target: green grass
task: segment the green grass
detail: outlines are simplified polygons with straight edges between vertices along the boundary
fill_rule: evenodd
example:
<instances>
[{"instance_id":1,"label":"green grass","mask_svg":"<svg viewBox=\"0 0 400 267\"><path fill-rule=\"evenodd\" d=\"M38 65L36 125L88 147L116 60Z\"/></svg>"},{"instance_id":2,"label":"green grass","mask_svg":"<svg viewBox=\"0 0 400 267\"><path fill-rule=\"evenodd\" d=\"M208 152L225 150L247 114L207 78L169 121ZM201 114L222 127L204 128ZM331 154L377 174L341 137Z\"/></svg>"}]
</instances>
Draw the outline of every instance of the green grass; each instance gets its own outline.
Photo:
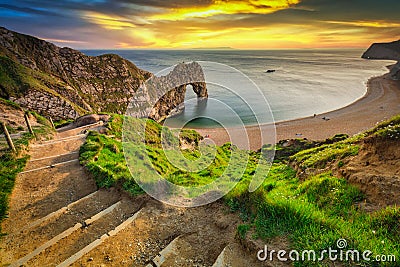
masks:
<instances>
[{"instance_id":1,"label":"green grass","mask_svg":"<svg viewBox=\"0 0 400 267\"><path fill-rule=\"evenodd\" d=\"M380 123L375 127L373 129L366 131L366 135L370 136L371 135L385 135L384 133L388 130L394 127L396 127L397 128L400 124L400 115L397 115L390 119Z\"/></svg>"},{"instance_id":2,"label":"green grass","mask_svg":"<svg viewBox=\"0 0 400 267\"><path fill-rule=\"evenodd\" d=\"M0 97L0 103L8 106L13 108L17 110L22 110L22 109L19 104L18 104L14 102Z\"/></svg>"},{"instance_id":3,"label":"green grass","mask_svg":"<svg viewBox=\"0 0 400 267\"><path fill-rule=\"evenodd\" d=\"M350 138L331 144L327 144L323 145L313 148L301 151L294 155L290 157L290 160L295 162L300 168L304 170L308 168L323 168L329 163L337 160L341 160L347 157L357 155L359 151L359 140L365 135L359 135L354 137Z\"/></svg>"},{"instance_id":4,"label":"green grass","mask_svg":"<svg viewBox=\"0 0 400 267\"><path fill-rule=\"evenodd\" d=\"M0 222L7 217L8 204L8 200L14 186L15 179L17 174L22 171L25 166L26 162L27 162L28 156L18 157L11 153L5 153L0 155ZM0 230L1 233L1 227Z\"/></svg>"},{"instance_id":5,"label":"green grass","mask_svg":"<svg viewBox=\"0 0 400 267\"><path fill-rule=\"evenodd\" d=\"M255 192L249 194L248 187L256 171L260 153L256 152L244 153L229 144L215 148L215 156L208 150L201 151L198 147L183 151L185 167L190 169L190 161L197 161L201 155L210 155L211 165L200 171L189 172L183 171L172 164L167 157L175 159L179 156L177 151L162 149L160 135L162 131L166 131L167 141L172 144L179 142L178 135L195 143L201 138L194 132L179 133L166 129L154 122L134 119L130 119L128 129L132 131L132 135L124 136L145 143L144 149L134 145L132 151L128 154L131 160L137 160L137 169L144 169L149 167L141 160L145 152L149 156L152 167L173 183L185 186L202 185L210 183L225 171L234 152L241 156L248 156L247 165L240 181L223 199L232 212L237 212L243 221L237 228L238 238L252 238L245 235L250 231L254 233L254 237L266 240L277 237L289 238L290 248L301 251L313 249L319 252L330 247L335 249L337 240L344 237L349 243L348 249L370 250L375 254L393 254L400 260L400 208L392 207L372 213L367 213L360 210L358 204L364 200L364 194L344 179L335 177L331 172L325 170L322 174L310 175L303 180L298 178L294 169L282 160L273 164L268 174L264 174L265 180ZM123 125L123 117L114 115L107 128L111 137L94 133L90 133L87 141L81 150L81 159L94 174L99 185L108 187L119 184L133 195L143 193L134 180L128 170L122 153L121 132ZM298 147L286 151L281 155L295 154L290 157L291 164L297 165L304 169L325 169L329 163L336 162L337 166L343 166L343 159L357 154L364 138L375 136L382 138L393 138L386 133L400 124L396 120L377 126L374 130L349 138L344 135L336 136L322 144L312 144L316 147L298 151ZM327 266L328 262L315 262L305 261L295 263L295 266ZM358 266L378 266L371 262L360 262ZM142 129L146 124L146 135L141 137L138 130ZM379 266L397 266L388 262ZM308 143L300 142L299 146L308 146ZM349 267L354 263L348 263Z\"/></svg>"},{"instance_id":6,"label":"green grass","mask_svg":"<svg viewBox=\"0 0 400 267\"><path fill-rule=\"evenodd\" d=\"M72 119L64 120L64 119L62 120L58 120L53 122L56 129L61 128L70 124L74 122L74 120Z\"/></svg>"},{"instance_id":7,"label":"green grass","mask_svg":"<svg viewBox=\"0 0 400 267\"><path fill-rule=\"evenodd\" d=\"M382 254L394 254L398 259L400 255L400 244L398 239L400 208L390 208L386 211L369 214L359 211L355 204L363 199L363 195L359 190L342 179L337 178L328 173L310 177L305 182L297 179L294 170L283 164L277 163L272 166L271 171L261 187L255 193L247 193L247 187L248 181L244 180L239 184L225 198L226 203L234 211L239 212L240 216L247 224L238 228L238 236L243 237L250 228L254 229L255 237L268 240L280 236L286 236L291 242L291 248L301 251L312 249L319 252L330 247L335 248L336 241L340 238L345 238L349 244L349 248L361 250L371 250L375 255ZM296 263L295 266L325 266L326 263L319 263L306 261ZM362 266L374 266L373 263L364 262ZM387 263L388 266L397 266L392 263Z\"/></svg>"},{"instance_id":8,"label":"green grass","mask_svg":"<svg viewBox=\"0 0 400 267\"><path fill-rule=\"evenodd\" d=\"M139 186L131 179L131 175L126 165L124 155L122 152L122 143L116 140L94 132L90 132L85 143L80 150L80 160L94 176L98 186L107 188L114 186L118 183L122 185L123 188L133 195L137 195L143 192Z\"/></svg>"},{"instance_id":9,"label":"green grass","mask_svg":"<svg viewBox=\"0 0 400 267\"><path fill-rule=\"evenodd\" d=\"M165 131L167 143L179 143L178 133L174 133L152 121L141 120L130 118L130 122L129 126L132 134L128 138L135 138L139 140L145 140L146 153L151 160L152 166L146 166L141 159L137 161L137 168L154 169L172 183L183 186L204 185L213 181L223 173L229 162L231 151L227 146L216 149L216 155L215 159L211 149L204 151L205 156L203 160L204 164L212 162L210 166L204 170L196 172L183 171L172 164L166 157L175 158L179 157L180 152L173 150L163 150L160 136L162 131ZM125 159L122 150L121 133L123 117L114 114L107 126L107 132L110 136L99 134L95 132L90 132L85 143L81 148L80 153L80 159L94 175L98 186L103 187L109 187L121 182L125 189L130 185L134 187L130 192L135 194L141 193L126 165ZM183 164L190 164L191 160L199 159L199 150L182 150L185 160L180 162ZM200 135L190 130L185 130L179 135L188 142L198 143ZM138 155L142 154L141 146L133 146L129 149L129 154ZM140 136L138 132L141 127L146 127L145 137ZM196 166L203 164L196 162Z\"/></svg>"},{"instance_id":10,"label":"green grass","mask_svg":"<svg viewBox=\"0 0 400 267\"><path fill-rule=\"evenodd\" d=\"M380 126L382 127L375 128L377 129L373 132L373 136L375 136L383 138L389 140L397 140L397 142L400 138L400 124L396 124L396 123L392 121L392 122L388 124L383 127L383 125Z\"/></svg>"},{"instance_id":11,"label":"green grass","mask_svg":"<svg viewBox=\"0 0 400 267\"><path fill-rule=\"evenodd\" d=\"M348 184L346 180L333 177L331 173L325 173L316 176L304 182L298 187L297 194L305 196L305 199L309 202L315 203L318 208L323 209L331 215L347 217L349 211L353 212L352 205L356 202L358 202L364 199L363 194L355 187Z\"/></svg>"},{"instance_id":12,"label":"green grass","mask_svg":"<svg viewBox=\"0 0 400 267\"><path fill-rule=\"evenodd\" d=\"M262 147L262 151L265 152L275 150L275 156L274 158L275 162L288 161L289 157L303 150L308 149L315 147L315 142L310 141L302 139L296 139L289 142L286 140L279 141L276 145L265 145Z\"/></svg>"},{"instance_id":13,"label":"green grass","mask_svg":"<svg viewBox=\"0 0 400 267\"><path fill-rule=\"evenodd\" d=\"M4 98L8 98L11 96L17 97L23 95L28 89L33 88L52 93L56 93L47 85L56 86L60 86L65 85L60 81L58 81L54 78L44 73L30 69L16 62L5 56L0 56L0 83L1 87L0 96Z\"/></svg>"}]
</instances>

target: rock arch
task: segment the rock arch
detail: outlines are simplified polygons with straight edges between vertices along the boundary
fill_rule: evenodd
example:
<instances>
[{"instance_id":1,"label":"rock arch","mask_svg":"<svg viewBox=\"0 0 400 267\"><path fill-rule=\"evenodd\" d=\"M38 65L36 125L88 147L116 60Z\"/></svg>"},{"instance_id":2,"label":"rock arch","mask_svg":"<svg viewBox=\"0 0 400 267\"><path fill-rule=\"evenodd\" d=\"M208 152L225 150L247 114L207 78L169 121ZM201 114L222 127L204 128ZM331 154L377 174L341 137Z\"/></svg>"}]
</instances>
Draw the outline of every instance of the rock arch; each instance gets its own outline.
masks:
<instances>
[{"instance_id":1,"label":"rock arch","mask_svg":"<svg viewBox=\"0 0 400 267\"><path fill-rule=\"evenodd\" d=\"M203 71L200 65L196 62L188 63L179 63L168 75L159 77L153 76L144 84L139 89L133 98L128 108L128 115L139 118L148 117L158 122L162 121L168 117L178 114L184 110L184 103L187 86L191 85L198 98L203 100L208 98L208 92Z\"/></svg>"}]
</instances>

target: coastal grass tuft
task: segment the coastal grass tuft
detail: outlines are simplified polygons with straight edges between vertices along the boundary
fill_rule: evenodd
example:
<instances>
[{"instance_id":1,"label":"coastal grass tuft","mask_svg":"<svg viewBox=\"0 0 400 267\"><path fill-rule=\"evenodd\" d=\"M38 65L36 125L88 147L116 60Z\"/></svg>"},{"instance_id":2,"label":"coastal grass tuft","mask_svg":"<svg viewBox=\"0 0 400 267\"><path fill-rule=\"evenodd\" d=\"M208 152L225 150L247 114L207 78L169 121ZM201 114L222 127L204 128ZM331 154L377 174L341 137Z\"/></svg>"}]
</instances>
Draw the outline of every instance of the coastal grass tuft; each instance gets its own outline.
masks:
<instances>
[{"instance_id":1,"label":"coastal grass tuft","mask_svg":"<svg viewBox=\"0 0 400 267\"><path fill-rule=\"evenodd\" d=\"M122 143L114 139L92 131L88 135L87 140L84 145L80 149L80 160L94 176L95 179L98 186L108 188L115 185L118 182L133 195L136 195L142 193L141 189L137 185L129 183L129 186L124 184L131 179L131 175L125 163L125 159L123 153L119 153L122 151Z\"/></svg>"},{"instance_id":2,"label":"coastal grass tuft","mask_svg":"<svg viewBox=\"0 0 400 267\"><path fill-rule=\"evenodd\" d=\"M14 187L15 179L18 173L22 171L25 166L28 159L28 156L19 157L14 154L10 152L0 154L0 222L7 217L7 212L9 204L9 197ZM1 226L0 231L1 233Z\"/></svg>"},{"instance_id":3,"label":"coastal grass tuft","mask_svg":"<svg viewBox=\"0 0 400 267\"><path fill-rule=\"evenodd\" d=\"M275 163L263 184L256 192L250 193L246 190L248 181L242 181L225 197L225 201L232 211L239 212L241 218L245 220L246 224L238 229L238 236L245 239L245 232L254 229L255 237L267 240L282 236L290 239L291 248L299 251L308 250L315 250L317 254L330 247L335 249L337 239L344 238L349 242L349 249L356 249L360 251L371 250L373 255L386 254L395 255L397 259L400 255L398 235L400 212L398 208L390 208L386 210L373 213L366 213L358 210L357 205L364 197L360 191L345 180L335 177L330 173L326 173L309 177L305 182L296 178L295 171L286 165L279 163ZM303 261L295 263L295 266L327 266L326 262ZM360 266L375 266L370 262L359 262ZM397 266L393 263L386 263L381 266ZM283 176L279 170L283 170Z\"/></svg>"},{"instance_id":4,"label":"coastal grass tuft","mask_svg":"<svg viewBox=\"0 0 400 267\"><path fill-rule=\"evenodd\" d=\"M53 122L56 129L58 129L68 125L74 122L74 120L72 119L60 119L62 120L58 120Z\"/></svg>"},{"instance_id":5,"label":"coastal grass tuft","mask_svg":"<svg viewBox=\"0 0 400 267\"><path fill-rule=\"evenodd\" d=\"M400 114L398 115L397 115L388 120L384 121L380 123L375 127L370 130L366 131L366 135L374 135L372 134L380 135L380 133L385 132L385 130L392 128L390 127L395 127L399 125L400 125Z\"/></svg>"},{"instance_id":6,"label":"coastal grass tuft","mask_svg":"<svg viewBox=\"0 0 400 267\"><path fill-rule=\"evenodd\" d=\"M308 202L315 203L318 208L323 209L331 215L346 217L350 211L354 211L352 208L353 204L364 199L363 195L358 188L348 184L345 179L335 177L329 172L312 177L314 178L307 180L300 184L296 192L300 196L304 196Z\"/></svg>"},{"instance_id":7,"label":"coastal grass tuft","mask_svg":"<svg viewBox=\"0 0 400 267\"><path fill-rule=\"evenodd\" d=\"M5 99L1 97L0 98L0 103L7 106L12 107L14 109L19 110L23 111L22 110L21 106L17 103L14 102L10 100Z\"/></svg>"},{"instance_id":8,"label":"coastal grass tuft","mask_svg":"<svg viewBox=\"0 0 400 267\"><path fill-rule=\"evenodd\" d=\"M301 151L294 155L290 157L290 160L295 162L300 168L304 170L308 168L323 168L330 162L344 159L350 156L354 156L358 154L360 146L359 146L358 142L362 137L364 135L361 135L350 138L331 144L327 144L309 149Z\"/></svg>"},{"instance_id":9,"label":"coastal grass tuft","mask_svg":"<svg viewBox=\"0 0 400 267\"><path fill-rule=\"evenodd\" d=\"M179 158L180 151L171 150L166 151L162 148L160 135L162 131L166 131L167 141L171 143L179 141L178 135L161 126L155 122L151 121L130 118L129 126L132 133L129 138L136 138L140 140L143 138L136 131L146 124L145 142L146 152L151 161L152 167L161 175L171 182L181 186L204 185L213 181L223 173L229 162L231 152L227 146L216 149L216 156L210 166L203 170L196 172L191 172L183 171L172 164L167 157L172 158ZM128 185L132 185L136 188L130 191L135 194L143 192L138 189L130 172L126 164L122 149L121 134L117 132L122 130L123 117L118 115L113 115L107 126L107 135L96 133L98 132L90 132L85 143L80 150L80 159L94 175L98 186L103 187L109 187L119 183L129 189ZM189 143L198 143L200 135L194 133L190 130L183 130L180 135ZM185 158L193 160L198 159L200 153L197 149L181 151ZM131 146L130 152L134 154L141 155L140 147ZM213 159L213 153L208 153L205 160L206 162L208 157ZM180 163L185 164L186 161Z\"/></svg>"}]
</instances>

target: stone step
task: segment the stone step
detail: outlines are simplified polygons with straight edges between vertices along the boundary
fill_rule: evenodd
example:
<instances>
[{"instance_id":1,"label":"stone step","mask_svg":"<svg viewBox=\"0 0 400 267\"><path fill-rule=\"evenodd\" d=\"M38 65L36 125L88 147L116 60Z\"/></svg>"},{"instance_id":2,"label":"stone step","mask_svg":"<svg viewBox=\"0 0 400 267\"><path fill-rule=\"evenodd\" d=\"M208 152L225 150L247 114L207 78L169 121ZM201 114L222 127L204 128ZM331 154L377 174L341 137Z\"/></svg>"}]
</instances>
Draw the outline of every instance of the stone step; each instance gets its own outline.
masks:
<instances>
[{"instance_id":1,"label":"stone step","mask_svg":"<svg viewBox=\"0 0 400 267\"><path fill-rule=\"evenodd\" d=\"M72 264L73 267L84 266L156 266L152 259L164 261L163 266L212 266L218 256L226 245L228 240L234 240L234 235L232 235L232 231L235 226L222 225L215 222L215 216L225 216L221 213L212 213L213 208L204 209L200 212L196 209L183 209L169 206L150 200L149 200L143 208L141 214L137 218L134 223L128 226L118 234L105 240L104 242ZM158 254L164 255L165 250L169 245L174 247L174 244L180 245L179 254L170 253L162 258ZM232 218L228 214L227 217ZM177 241L173 242L178 237Z\"/></svg>"},{"instance_id":2,"label":"stone step","mask_svg":"<svg viewBox=\"0 0 400 267\"><path fill-rule=\"evenodd\" d=\"M76 235L77 232L82 232L82 229L91 227L91 225L95 225L98 221L105 220L110 220L109 216L114 212L121 203L121 201L118 202L103 210L82 222L78 222L73 226L67 229L39 246L31 252L14 262L9 266L18 266L25 265L32 266L32 264L38 262L34 259L37 257L41 257L42 254L48 249L55 246L59 246L58 243L68 239L70 235L71 236ZM49 259L52 260L57 259L57 257ZM36 266L42 266L41 262Z\"/></svg>"},{"instance_id":3,"label":"stone step","mask_svg":"<svg viewBox=\"0 0 400 267\"><path fill-rule=\"evenodd\" d=\"M184 245L185 245L183 242L181 237L179 236L176 238L166 247L152 260L154 264L158 267L160 267L164 264L167 259L175 256L179 254L179 251L183 244Z\"/></svg>"},{"instance_id":4,"label":"stone step","mask_svg":"<svg viewBox=\"0 0 400 267\"><path fill-rule=\"evenodd\" d=\"M96 241L106 234L112 235L114 230L122 223L128 219L138 211L138 207L132 204L129 200L123 199L117 207L110 212L102 216L101 218L93 217L94 221L90 219L83 223L81 228L65 238L61 240L38 255L27 263L28 266L54 266L67 261L68 264L78 259L92 249L97 246L100 241Z\"/></svg>"},{"instance_id":5,"label":"stone step","mask_svg":"<svg viewBox=\"0 0 400 267\"><path fill-rule=\"evenodd\" d=\"M30 147L30 154L31 158L36 158L49 157L56 156L62 154L66 154L71 152L78 151L85 140L86 139L82 138L80 139L76 139L70 140L67 142L63 142L51 143L44 146Z\"/></svg>"},{"instance_id":6,"label":"stone step","mask_svg":"<svg viewBox=\"0 0 400 267\"><path fill-rule=\"evenodd\" d=\"M43 243L71 227L77 223L75 222L82 222L114 204L120 199L120 195L116 193L101 189L90 194L37 220L28 225L27 225L20 229L15 229L15 232L10 233L4 237L2 241L4 249L13 253L12 257L9 258L17 259L22 257L35 249Z\"/></svg>"},{"instance_id":7,"label":"stone step","mask_svg":"<svg viewBox=\"0 0 400 267\"><path fill-rule=\"evenodd\" d=\"M25 174L33 172L41 171L45 169L52 168L62 165L64 165L72 163L79 162L79 159L77 158L69 160L63 162L55 163L51 165L44 166L36 168L31 168L33 169L28 168L28 169L20 173L21 174Z\"/></svg>"},{"instance_id":8,"label":"stone step","mask_svg":"<svg viewBox=\"0 0 400 267\"><path fill-rule=\"evenodd\" d=\"M24 228L22 231L26 231L27 230L38 226L42 224L47 221L49 221L55 218L60 219L58 218L60 215L67 214L72 214L76 208L75 206L84 201L86 201L92 198L95 199L100 194L99 191L96 191L92 193L74 202L73 202L66 206L59 209L59 210L52 212L44 217L35 221ZM89 204L91 201L83 203L88 207L93 207L102 208L102 206L95 205L91 205ZM86 212L85 216L89 214L87 213Z\"/></svg>"},{"instance_id":9,"label":"stone step","mask_svg":"<svg viewBox=\"0 0 400 267\"><path fill-rule=\"evenodd\" d=\"M213 263L212 267L226 267L230 266L228 262L229 261L228 257L229 257L228 253L229 254L228 250L230 249L228 244L228 246L224 248L220 255L218 257L214 264Z\"/></svg>"},{"instance_id":10,"label":"stone step","mask_svg":"<svg viewBox=\"0 0 400 267\"><path fill-rule=\"evenodd\" d=\"M198 250L199 246L203 246L202 241L202 237L199 237L197 233L191 233L187 234L181 235L176 238L156 256L151 260L153 261L147 265L150 266L163 267L172 266L179 267L192 266L203 267L210 266L209 259L214 257L212 253L210 255L208 250ZM215 258L210 261L212 262Z\"/></svg>"},{"instance_id":11,"label":"stone step","mask_svg":"<svg viewBox=\"0 0 400 267\"><path fill-rule=\"evenodd\" d=\"M60 163L78 159L79 157L79 151L74 151L74 152L57 155L49 157L40 158L32 160L29 161L26 166L24 170L25 171L36 169L47 166L55 166Z\"/></svg>"},{"instance_id":12,"label":"stone step","mask_svg":"<svg viewBox=\"0 0 400 267\"><path fill-rule=\"evenodd\" d=\"M82 167L78 161L67 164L59 165L52 168L46 168L40 171L26 173L18 175L16 184L12 196L11 194L9 214L10 218L19 218L12 221L6 221L3 224L3 231L7 233L11 233L22 228L27 225L78 200L83 197L97 190L95 182L91 177L87 175L87 171Z\"/></svg>"},{"instance_id":13,"label":"stone step","mask_svg":"<svg viewBox=\"0 0 400 267\"><path fill-rule=\"evenodd\" d=\"M73 155L79 154L79 150L68 153L61 154L48 157L36 158L31 158L29 161L30 163L33 162L47 160L61 157Z\"/></svg>"},{"instance_id":14,"label":"stone step","mask_svg":"<svg viewBox=\"0 0 400 267\"><path fill-rule=\"evenodd\" d=\"M103 235L70 257L60 264L59 263L58 267L66 267L71 265L74 263L86 254L88 253L100 245L106 240L111 237L116 235L121 231L125 229L128 225L132 224L139 215L141 210L140 210L119 225L114 229Z\"/></svg>"},{"instance_id":15,"label":"stone step","mask_svg":"<svg viewBox=\"0 0 400 267\"><path fill-rule=\"evenodd\" d=\"M72 128L69 126L67 126L57 130L57 137L60 138L64 138L72 135L76 135L82 133L86 130L93 128L99 127L103 125L103 122L98 122L96 123L79 127Z\"/></svg>"},{"instance_id":16,"label":"stone step","mask_svg":"<svg viewBox=\"0 0 400 267\"><path fill-rule=\"evenodd\" d=\"M175 224L176 216L166 217L165 214L169 209L164 210L159 209L158 204L154 205L153 201L148 202L148 198L144 195L135 199L135 203L139 201L146 204L142 207L140 212L133 222L127 225L118 232L104 240L92 250L84 255L71 265L74 266L101 266L105 265L116 266L144 266L174 239L170 234L176 231L179 226ZM170 231L165 231L167 229Z\"/></svg>"},{"instance_id":17,"label":"stone step","mask_svg":"<svg viewBox=\"0 0 400 267\"><path fill-rule=\"evenodd\" d=\"M46 141L43 141L39 143L31 145L30 147L33 148L39 148L47 146L53 144L64 142L68 142L72 141L76 139L81 139L86 138L86 134L78 134L80 135L69 136L67 137L54 139Z\"/></svg>"},{"instance_id":18,"label":"stone step","mask_svg":"<svg viewBox=\"0 0 400 267\"><path fill-rule=\"evenodd\" d=\"M277 266L275 265L268 265L264 262L258 261L256 254L252 255L247 253L238 243L234 242L235 243L228 244L222 251L212 266L213 267L233 267L254 266L254 267L261 266L259 267L266 266Z\"/></svg>"}]
</instances>

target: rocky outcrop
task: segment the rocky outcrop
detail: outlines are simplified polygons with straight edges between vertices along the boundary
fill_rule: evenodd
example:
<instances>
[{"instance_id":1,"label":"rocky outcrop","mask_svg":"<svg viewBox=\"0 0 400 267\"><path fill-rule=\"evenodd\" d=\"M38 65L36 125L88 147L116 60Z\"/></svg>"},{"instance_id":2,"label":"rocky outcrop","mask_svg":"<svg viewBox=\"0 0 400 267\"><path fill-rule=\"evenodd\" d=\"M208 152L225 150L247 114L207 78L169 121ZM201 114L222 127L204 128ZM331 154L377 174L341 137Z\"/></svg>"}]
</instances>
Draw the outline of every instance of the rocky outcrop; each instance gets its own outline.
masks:
<instances>
[{"instance_id":1,"label":"rocky outcrop","mask_svg":"<svg viewBox=\"0 0 400 267\"><path fill-rule=\"evenodd\" d=\"M394 60L399 61L400 59L400 40L388 43L375 43L371 45L368 49L362 56L362 58L369 59L379 59Z\"/></svg>"},{"instance_id":2,"label":"rocky outcrop","mask_svg":"<svg viewBox=\"0 0 400 267\"><path fill-rule=\"evenodd\" d=\"M47 116L51 116L54 120L69 119L73 119L78 118L79 114L74 108L71 104L64 99L56 96L50 93L34 90L29 90L26 94L18 98L11 97L9 99L27 109L36 111L41 114L46 114Z\"/></svg>"},{"instance_id":3,"label":"rocky outcrop","mask_svg":"<svg viewBox=\"0 0 400 267\"><path fill-rule=\"evenodd\" d=\"M390 74L392 78L392 79L396 80L400 80L400 61L398 61L397 64L394 65L390 67Z\"/></svg>"},{"instance_id":4,"label":"rocky outcrop","mask_svg":"<svg viewBox=\"0 0 400 267\"><path fill-rule=\"evenodd\" d=\"M50 115L56 118L69 118L84 113L101 111L119 113L124 113L131 98L140 86L151 74L136 67L133 63L118 56L112 54L95 57L87 56L80 52L69 48L60 48L48 42L29 36L10 31L4 28L0 28L0 56L9 65L9 61L12 60L12 66L3 68L5 72L11 71L16 72L8 75L9 79L0 80L0 96L13 99L22 105L46 115Z\"/></svg>"},{"instance_id":5,"label":"rocky outcrop","mask_svg":"<svg viewBox=\"0 0 400 267\"><path fill-rule=\"evenodd\" d=\"M362 58L369 59L394 60L398 61L396 65L390 66L390 74L393 79L398 80L400 79L400 40L388 43L376 43L372 45L371 46L362 56Z\"/></svg>"},{"instance_id":6,"label":"rocky outcrop","mask_svg":"<svg viewBox=\"0 0 400 267\"><path fill-rule=\"evenodd\" d=\"M90 114L81 117L75 120L74 125L75 127L79 127L88 125L100 122L101 120L103 123L108 122L111 117L110 115L104 114Z\"/></svg>"},{"instance_id":7,"label":"rocky outcrop","mask_svg":"<svg viewBox=\"0 0 400 267\"><path fill-rule=\"evenodd\" d=\"M197 94L199 101L205 100L208 96L204 73L200 64L194 62L186 64L182 63L175 66L173 70L168 75L159 77L153 76L144 84L139 89L133 98L128 109L128 115L139 118L148 117L159 122L170 116L176 115L184 110L184 103L187 86L191 85L195 93Z\"/></svg>"},{"instance_id":8,"label":"rocky outcrop","mask_svg":"<svg viewBox=\"0 0 400 267\"><path fill-rule=\"evenodd\" d=\"M0 97L12 100L26 108L57 119L74 119L86 113L108 112L121 114L125 113L128 105L133 100L135 110L132 114L136 117L149 117L157 121L182 111L186 88L190 84L200 99L208 97L203 71L198 63L178 64L169 75L158 78L145 71L138 68L132 63L117 55L109 54L95 57L87 56L80 52L66 47L62 48L40 39L10 31L0 27L0 71L6 73L0 81Z\"/></svg>"}]
</instances>

